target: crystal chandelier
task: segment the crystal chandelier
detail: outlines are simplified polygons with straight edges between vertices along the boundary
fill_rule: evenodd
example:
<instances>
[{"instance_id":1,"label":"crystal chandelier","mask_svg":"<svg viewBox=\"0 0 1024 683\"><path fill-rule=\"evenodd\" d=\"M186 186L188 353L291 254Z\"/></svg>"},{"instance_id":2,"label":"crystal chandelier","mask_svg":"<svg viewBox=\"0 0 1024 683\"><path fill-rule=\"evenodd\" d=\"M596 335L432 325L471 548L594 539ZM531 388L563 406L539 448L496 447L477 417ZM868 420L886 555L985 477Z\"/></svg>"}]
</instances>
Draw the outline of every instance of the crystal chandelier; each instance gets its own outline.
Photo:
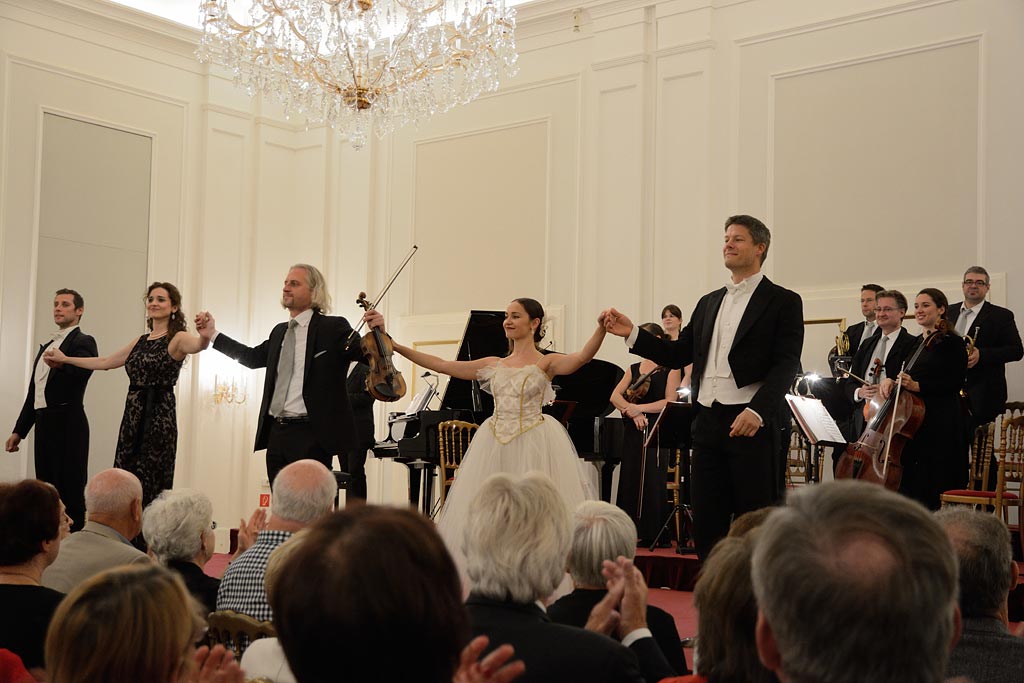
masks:
<instances>
[{"instance_id":1,"label":"crystal chandelier","mask_svg":"<svg viewBox=\"0 0 1024 683\"><path fill-rule=\"evenodd\" d=\"M372 127L380 137L410 122L418 123L498 88L500 76L515 76L517 57L514 39L515 9L505 5L505 0L200 0L203 34L197 53L198 60L223 65L233 72L235 83L245 87L251 96L259 92L283 103L286 113L300 112L310 124L326 124L347 137L354 148L362 148Z\"/></svg>"}]
</instances>

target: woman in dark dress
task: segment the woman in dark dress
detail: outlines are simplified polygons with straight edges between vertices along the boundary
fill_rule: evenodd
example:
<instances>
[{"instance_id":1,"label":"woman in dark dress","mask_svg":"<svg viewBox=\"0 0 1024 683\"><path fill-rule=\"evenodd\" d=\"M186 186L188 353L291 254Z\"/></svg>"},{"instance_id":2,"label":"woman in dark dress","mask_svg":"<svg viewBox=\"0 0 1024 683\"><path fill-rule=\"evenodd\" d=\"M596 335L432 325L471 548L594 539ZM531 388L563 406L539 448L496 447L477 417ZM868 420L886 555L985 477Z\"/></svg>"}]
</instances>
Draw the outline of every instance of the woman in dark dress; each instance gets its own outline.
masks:
<instances>
[{"instance_id":1,"label":"woman in dark dress","mask_svg":"<svg viewBox=\"0 0 1024 683\"><path fill-rule=\"evenodd\" d=\"M925 288L917 295L914 306L916 320L923 329L924 346L914 364L898 378L903 390L914 392L923 400L925 409L924 420L914 437L904 448L902 457L903 473L900 491L931 509L939 509L939 495L946 490L962 488L967 484L969 462L960 394L966 376L967 358L964 340L944 321L948 301L941 291L933 288ZM886 399L895 389L895 379L885 379L881 387L881 395Z\"/></svg>"},{"instance_id":2,"label":"woman in dark dress","mask_svg":"<svg viewBox=\"0 0 1024 683\"><path fill-rule=\"evenodd\" d=\"M643 445L648 431L653 425L657 415L669 401L676 401L676 390L681 380L681 371L659 368L655 362L646 359L633 364L613 391L609 401L622 413L623 436L619 453L621 460L619 483L616 503L636 524L639 540L647 542L653 541L664 521L662 510L666 492L666 472L671 454L671 448L659 448L655 445L647 449L645 459ZM650 384L645 394L631 400L623 394L641 378L649 373ZM662 328L654 323L645 323L641 328L659 337L664 335Z\"/></svg>"},{"instance_id":3,"label":"woman in dark dress","mask_svg":"<svg viewBox=\"0 0 1024 683\"><path fill-rule=\"evenodd\" d=\"M142 335L112 355L98 358L67 357L57 349L48 349L43 359L53 367L65 363L93 370L108 370L125 366L130 382L113 466L133 472L143 485L143 506L148 505L162 490L172 488L176 453L177 432L176 405L173 390L185 357L203 350L210 342L187 332L186 320L181 308L181 294L174 285L164 282L155 282L149 286L146 297L148 334Z\"/></svg>"}]
</instances>

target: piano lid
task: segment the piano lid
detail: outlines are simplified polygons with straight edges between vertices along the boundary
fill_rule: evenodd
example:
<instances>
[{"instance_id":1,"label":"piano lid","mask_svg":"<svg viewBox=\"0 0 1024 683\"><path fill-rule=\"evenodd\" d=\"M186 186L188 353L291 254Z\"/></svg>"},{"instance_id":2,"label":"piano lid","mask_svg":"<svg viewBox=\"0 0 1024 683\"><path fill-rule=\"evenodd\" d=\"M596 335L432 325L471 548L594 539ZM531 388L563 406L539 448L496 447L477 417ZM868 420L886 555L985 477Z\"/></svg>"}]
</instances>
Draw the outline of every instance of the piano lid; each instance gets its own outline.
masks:
<instances>
[{"instance_id":1,"label":"piano lid","mask_svg":"<svg viewBox=\"0 0 1024 683\"><path fill-rule=\"evenodd\" d=\"M509 350L503 327L505 311L493 311L471 310L456 359L461 361L478 359L490 356L505 356ZM455 409L473 410L474 381L453 378L449 380L442 400L441 409ZM477 386L476 389L480 396L481 410L476 413L476 419L480 421L493 414L493 398Z\"/></svg>"}]
</instances>

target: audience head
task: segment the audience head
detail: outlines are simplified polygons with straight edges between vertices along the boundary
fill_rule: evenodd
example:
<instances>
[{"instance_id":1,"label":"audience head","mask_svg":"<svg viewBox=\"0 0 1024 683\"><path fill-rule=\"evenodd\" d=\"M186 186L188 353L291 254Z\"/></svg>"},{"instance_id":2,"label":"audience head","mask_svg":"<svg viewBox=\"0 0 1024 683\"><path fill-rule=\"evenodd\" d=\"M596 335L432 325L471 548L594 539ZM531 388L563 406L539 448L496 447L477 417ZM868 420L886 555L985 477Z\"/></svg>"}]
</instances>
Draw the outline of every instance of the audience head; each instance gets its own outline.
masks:
<instances>
[{"instance_id":1,"label":"audience head","mask_svg":"<svg viewBox=\"0 0 1024 683\"><path fill-rule=\"evenodd\" d=\"M20 565L39 560L44 568L55 560L59 551L60 541L69 534L71 521L66 514L64 506L55 487L50 484L34 479L27 479L14 483L0 483L0 568Z\"/></svg>"},{"instance_id":2,"label":"audience head","mask_svg":"<svg viewBox=\"0 0 1024 683\"><path fill-rule=\"evenodd\" d=\"M91 478L85 488L85 501L88 521L96 522L115 528L127 538L132 539L140 533L142 522L142 486L137 476L123 469L112 468L101 471Z\"/></svg>"},{"instance_id":3,"label":"audience head","mask_svg":"<svg viewBox=\"0 0 1024 683\"><path fill-rule=\"evenodd\" d=\"M337 481L329 469L316 460L306 459L289 464L280 471L274 480L273 493L271 500L271 512L273 517L302 526L307 526L332 510L337 493Z\"/></svg>"},{"instance_id":4,"label":"audience head","mask_svg":"<svg viewBox=\"0 0 1024 683\"><path fill-rule=\"evenodd\" d=\"M659 339L666 337L665 329L653 322L649 322L640 325L639 327Z\"/></svg>"},{"instance_id":5,"label":"audience head","mask_svg":"<svg viewBox=\"0 0 1024 683\"><path fill-rule=\"evenodd\" d=\"M293 534L281 544L272 550L268 558L264 573L264 588L269 601L272 595L274 583L288 561L302 545L309 532L308 527Z\"/></svg>"},{"instance_id":6,"label":"audience head","mask_svg":"<svg viewBox=\"0 0 1024 683\"><path fill-rule=\"evenodd\" d=\"M585 501L576 508L573 517L573 528L568 563L569 572L576 587L605 588L606 582L602 574L602 561L615 560L619 555L631 560L635 555L637 534L635 525L628 515L617 506L601 501Z\"/></svg>"},{"instance_id":7,"label":"audience head","mask_svg":"<svg viewBox=\"0 0 1024 683\"><path fill-rule=\"evenodd\" d=\"M98 574L78 586L61 602L54 615L48 632L45 646L48 680L52 683L106 683L110 681L134 681L152 683L176 683L186 681L193 663L194 644L200 636L203 621L198 617L197 607L178 576L159 566L150 564L121 567Z\"/></svg>"},{"instance_id":8,"label":"audience head","mask_svg":"<svg viewBox=\"0 0 1024 683\"><path fill-rule=\"evenodd\" d=\"M318 521L285 561L269 593L275 626L292 672L301 683L336 683L340 665L345 673L344 679L364 683L451 682L459 654L470 633L457 570L432 522L412 510L364 505L345 509Z\"/></svg>"},{"instance_id":9,"label":"audience head","mask_svg":"<svg viewBox=\"0 0 1024 683\"><path fill-rule=\"evenodd\" d=\"M213 507L209 498L202 492L190 489L164 490L146 509L143 518L142 532L149 548L159 561L165 564L171 561L196 561L202 566L212 557L215 544L213 529Z\"/></svg>"},{"instance_id":10,"label":"audience head","mask_svg":"<svg viewBox=\"0 0 1024 683\"><path fill-rule=\"evenodd\" d=\"M530 473L521 478L497 473L485 481L470 504L463 542L467 573L471 582L473 591L491 598L527 603L549 596L563 579L570 543L570 517L562 498L551 479L541 473Z\"/></svg>"},{"instance_id":11,"label":"audience head","mask_svg":"<svg viewBox=\"0 0 1024 683\"><path fill-rule=\"evenodd\" d=\"M1005 524L994 515L966 508L947 508L935 513L935 518L950 538L959 566L959 604L963 617L986 617L999 616L1005 620L1006 616L1008 593L1017 582L1017 566L1013 560L1009 532Z\"/></svg>"},{"instance_id":12,"label":"audience head","mask_svg":"<svg viewBox=\"0 0 1024 683\"><path fill-rule=\"evenodd\" d=\"M957 568L950 541L931 515L919 504L877 485L853 481L837 481L804 488L790 494L785 506L774 509L760 529L753 557L752 577L759 613L756 634L761 660L785 682L827 681L837 683L869 680L881 683L941 682L949 652L959 630L959 612L956 604Z\"/></svg>"},{"instance_id":13,"label":"audience head","mask_svg":"<svg viewBox=\"0 0 1024 683\"><path fill-rule=\"evenodd\" d=\"M697 673L707 678L710 683L729 683L739 681L746 683L771 683L777 680L774 674L763 666L759 658L755 637L757 606L751 578L751 559L757 532L749 526L747 532L724 538L715 545L704 564L694 590L694 605L698 612L698 632L695 668Z\"/></svg>"},{"instance_id":14,"label":"audience head","mask_svg":"<svg viewBox=\"0 0 1024 683\"><path fill-rule=\"evenodd\" d=\"M731 537L744 536L762 525L774 508L775 507L764 507L744 513L734 519L729 528L727 536Z\"/></svg>"}]
</instances>

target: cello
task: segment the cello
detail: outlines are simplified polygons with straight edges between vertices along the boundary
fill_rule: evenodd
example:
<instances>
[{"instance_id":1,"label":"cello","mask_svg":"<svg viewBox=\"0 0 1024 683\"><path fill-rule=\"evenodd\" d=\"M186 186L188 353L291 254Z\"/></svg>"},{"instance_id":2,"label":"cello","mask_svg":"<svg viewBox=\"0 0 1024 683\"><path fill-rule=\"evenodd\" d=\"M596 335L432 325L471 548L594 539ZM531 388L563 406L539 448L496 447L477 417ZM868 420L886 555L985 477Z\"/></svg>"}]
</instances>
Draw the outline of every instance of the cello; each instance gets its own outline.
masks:
<instances>
[{"instance_id":1,"label":"cello","mask_svg":"<svg viewBox=\"0 0 1024 683\"><path fill-rule=\"evenodd\" d=\"M873 399L865 408L867 425L856 442L850 443L836 465L835 479L858 479L882 485L895 492L899 489L903 471L901 460L903 448L914 437L924 420L925 409L923 400L912 392L903 392L901 383L897 382L895 392L882 402ZM942 334L933 334L927 339L922 339L908 362L904 363L901 374L911 369L925 348L929 347ZM851 377L866 384L865 380L847 373Z\"/></svg>"}]
</instances>

